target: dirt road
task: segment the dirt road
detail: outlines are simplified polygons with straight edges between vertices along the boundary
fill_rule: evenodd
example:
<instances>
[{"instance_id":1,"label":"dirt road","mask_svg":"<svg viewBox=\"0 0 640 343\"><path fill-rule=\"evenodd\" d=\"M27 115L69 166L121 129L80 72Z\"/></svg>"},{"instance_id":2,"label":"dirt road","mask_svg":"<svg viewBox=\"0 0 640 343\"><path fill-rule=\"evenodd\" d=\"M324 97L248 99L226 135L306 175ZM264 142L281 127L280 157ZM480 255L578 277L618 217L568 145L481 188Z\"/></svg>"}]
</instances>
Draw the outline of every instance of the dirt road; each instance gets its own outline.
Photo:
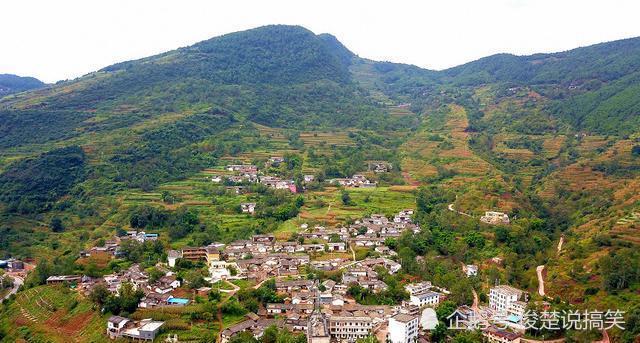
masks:
<instances>
[{"instance_id":1,"label":"dirt road","mask_svg":"<svg viewBox=\"0 0 640 343\"><path fill-rule=\"evenodd\" d=\"M545 292L543 276L543 272L545 267L544 265L540 265L539 267L538 265L536 269L538 280L539 285L538 290L539 295L544 297L545 296Z\"/></svg>"}]
</instances>

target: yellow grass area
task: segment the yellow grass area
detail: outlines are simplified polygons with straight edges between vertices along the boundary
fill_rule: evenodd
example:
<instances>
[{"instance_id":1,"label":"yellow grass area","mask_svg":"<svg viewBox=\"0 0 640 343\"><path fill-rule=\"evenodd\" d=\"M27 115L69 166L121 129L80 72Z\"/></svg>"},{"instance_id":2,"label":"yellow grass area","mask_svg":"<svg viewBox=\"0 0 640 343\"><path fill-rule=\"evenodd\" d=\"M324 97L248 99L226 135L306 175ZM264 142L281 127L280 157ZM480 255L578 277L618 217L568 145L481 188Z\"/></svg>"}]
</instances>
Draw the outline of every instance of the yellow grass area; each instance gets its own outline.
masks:
<instances>
[{"instance_id":1,"label":"yellow grass area","mask_svg":"<svg viewBox=\"0 0 640 343\"><path fill-rule=\"evenodd\" d=\"M466 110L461 106L451 104L445 117L444 127L439 128L426 125L405 143L401 148L402 156L401 168L406 174L405 179L409 181L437 175L437 167L441 166L454 171L457 175L451 180L451 184L462 184L471 178L475 180L479 177L483 177L493 170L491 165L476 155L470 148L468 142L469 134L466 130L468 126L468 121ZM464 182L457 182L461 178ZM433 138L439 136L439 140Z\"/></svg>"},{"instance_id":2,"label":"yellow grass area","mask_svg":"<svg viewBox=\"0 0 640 343\"><path fill-rule=\"evenodd\" d=\"M607 144L607 139L603 136L593 135L595 136L588 136L582 137L579 144L577 149L581 154L585 154L591 152L595 152L599 148Z\"/></svg>"},{"instance_id":3,"label":"yellow grass area","mask_svg":"<svg viewBox=\"0 0 640 343\"><path fill-rule=\"evenodd\" d=\"M388 107L389 114L395 116L404 116L413 114L409 109L409 108L405 106L401 107L398 106Z\"/></svg>"},{"instance_id":4,"label":"yellow grass area","mask_svg":"<svg viewBox=\"0 0 640 343\"><path fill-rule=\"evenodd\" d=\"M112 259L113 257L112 253L103 252L98 253L92 253L91 256L84 258L79 258L75 263L82 265L87 265L94 264L100 269L104 269Z\"/></svg>"},{"instance_id":5,"label":"yellow grass area","mask_svg":"<svg viewBox=\"0 0 640 343\"><path fill-rule=\"evenodd\" d=\"M548 158L553 157L558 155L562 146L566 140L566 136L554 136L545 138L543 142L544 156Z\"/></svg>"},{"instance_id":6,"label":"yellow grass area","mask_svg":"<svg viewBox=\"0 0 640 343\"><path fill-rule=\"evenodd\" d=\"M329 147L333 145L338 146L352 146L356 144L348 136L348 132L343 131L333 132L317 132L304 132L300 134L300 139L304 142L305 146L318 146L325 145Z\"/></svg>"},{"instance_id":7,"label":"yellow grass area","mask_svg":"<svg viewBox=\"0 0 640 343\"><path fill-rule=\"evenodd\" d=\"M547 178L549 181L539 193L543 197L549 197L551 196L560 189L564 188L573 191L584 191L604 189L608 189L613 186L611 180L606 178L603 173L594 170L589 166L576 163L569 166L554 173Z\"/></svg>"}]
</instances>

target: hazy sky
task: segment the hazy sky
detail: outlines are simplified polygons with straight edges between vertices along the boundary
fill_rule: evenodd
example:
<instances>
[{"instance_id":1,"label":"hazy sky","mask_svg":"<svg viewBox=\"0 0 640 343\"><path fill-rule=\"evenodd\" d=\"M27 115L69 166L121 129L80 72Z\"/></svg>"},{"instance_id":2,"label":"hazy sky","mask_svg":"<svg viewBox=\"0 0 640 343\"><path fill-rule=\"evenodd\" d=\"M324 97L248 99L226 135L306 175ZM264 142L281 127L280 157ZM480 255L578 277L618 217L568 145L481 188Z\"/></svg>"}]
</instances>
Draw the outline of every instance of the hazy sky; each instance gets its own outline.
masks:
<instances>
[{"instance_id":1,"label":"hazy sky","mask_svg":"<svg viewBox=\"0 0 640 343\"><path fill-rule=\"evenodd\" d=\"M2 0L0 4L0 72L34 76L48 82L77 77L119 61L139 58L184 46L218 35L268 24L296 24L304 26L317 33L331 32L350 49L361 57L414 64L431 69L443 69L498 52L525 54L566 50L595 43L640 35L640 0L603 1L581 0L520 0L364 1L334 0L312 1L295 0L269 1L228 0L224 1L103 0Z\"/></svg>"}]
</instances>

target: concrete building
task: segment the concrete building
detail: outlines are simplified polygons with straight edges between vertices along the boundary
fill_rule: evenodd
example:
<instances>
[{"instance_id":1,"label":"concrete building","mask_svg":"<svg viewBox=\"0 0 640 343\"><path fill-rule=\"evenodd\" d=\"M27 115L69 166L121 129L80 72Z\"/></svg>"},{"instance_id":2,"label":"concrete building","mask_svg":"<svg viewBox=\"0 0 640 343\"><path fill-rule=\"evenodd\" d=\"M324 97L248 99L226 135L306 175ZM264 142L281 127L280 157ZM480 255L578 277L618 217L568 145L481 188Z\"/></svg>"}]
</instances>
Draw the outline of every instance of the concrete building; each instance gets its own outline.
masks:
<instances>
[{"instance_id":1,"label":"concrete building","mask_svg":"<svg viewBox=\"0 0 640 343\"><path fill-rule=\"evenodd\" d=\"M367 337L371 332L374 323L370 317L355 317L332 316L329 320L329 331L332 338L333 339L340 342L354 342L358 339Z\"/></svg>"},{"instance_id":2,"label":"concrete building","mask_svg":"<svg viewBox=\"0 0 640 343\"><path fill-rule=\"evenodd\" d=\"M523 291L507 285L500 285L490 289L489 298L489 304L490 308L500 313L506 314L508 309L513 305L511 304L519 300L524 293Z\"/></svg>"},{"instance_id":3,"label":"concrete building","mask_svg":"<svg viewBox=\"0 0 640 343\"><path fill-rule=\"evenodd\" d=\"M256 203L241 203L241 209L243 213L248 213L253 214L255 211Z\"/></svg>"},{"instance_id":4,"label":"concrete building","mask_svg":"<svg viewBox=\"0 0 640 343\"><path fill-rule=\"evenodd\" d=\"M131 322L128 318L117 316L111 316L107 322L107 334L110 338L114 339L121 336L127 326Z\"/></svg>"},{"instance_id":5,"label":"concrete building","mask_svg":"<svg viewBox=\"0 0 640 343\"><path fill-rule=\"evenodd\" d=\"M510 222L509 217L507 214L500 212L490 211L486 211L484 216L482 216L479 220L485 223L493 225L504 224L509 224Z\"/></svg>"},{"instance_id":6,"label":"concrete building","mask_svg":"<svg viewBox=\"0 0 640 343\"><path fill-rule=\"evenodd\" d=\"M427 291L427 292L416 294L410 296L410 303L419 307L428 306L434 307L438 305L440 301L440 293L435 292L431 291Z\"/></svg>"},{"instance_id":7,"label":"concrete building","mask_svg":"<svg viewBox=\"0 0 640 343\"><path fill-rule=\"evenodd\" d=\"M389 319L388 331L388 335L387 340L392 343L413 343L417 339L418 333L418 318L419 317L401 313L394 316Z\"/></svg>"},{"instance_id":8,"label":"concrete building","mask_svg":"<svg viewBox=\"0 0 640 343\"><path fill-rule=\"evenodd\" d=\"M478 266L476 265L466 265L462 268L465 273L467 277L476 276L477 276L478 270Z\"/></svg>"}]
</instances>

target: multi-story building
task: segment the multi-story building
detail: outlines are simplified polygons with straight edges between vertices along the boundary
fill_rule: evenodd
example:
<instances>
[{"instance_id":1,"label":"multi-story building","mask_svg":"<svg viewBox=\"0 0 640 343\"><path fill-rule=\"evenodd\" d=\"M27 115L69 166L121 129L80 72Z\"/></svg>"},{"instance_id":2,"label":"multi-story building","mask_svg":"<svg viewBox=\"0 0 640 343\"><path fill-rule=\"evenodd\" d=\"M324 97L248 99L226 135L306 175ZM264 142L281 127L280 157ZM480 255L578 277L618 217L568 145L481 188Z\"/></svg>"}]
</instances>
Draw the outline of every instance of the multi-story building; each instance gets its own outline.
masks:
<instances>
[{"instance_id":1,"label":"multi-story building","mask_svg":"<svg viewBox=\"0 0 640 343\"><path fill-rule=\"evenodd\" d=\"M405 290L411 295L413 295L423 293L429 291L432 287L432 283L428 281L423 282L408 284L404 286Z\"/></svg>"},{"instance_id":2,"label":"multi-story building","mask_svg":"<svg viewBox=\"0 0 640 343\"><path fill-rule=\"evenodd\" d=\"M394 316L389 319L388 332L387 340L392 343L413 343L417 339L418 333L418 316L409 315L409 314L400 313Z\"/></svg>"},{"instance_id":3,"label":"multi-story building","mask_svg":"<svg viewBox=\"0 0 640 343\"><path fill-rule=\"evenodd\" d=\"M489 304L490 308L501 313L507 313L508 310L514 302L518 301L523 294L523 291L507 285L500 285L495 287L491 288L489 295Z\"/></svg>"},{"instance_id":4,"label":"multi-story building","mask_svg":"<svg viewBox=\"0 0 640 343\"><path fill-rule=\"evenodd\" d=\"M358 317L356 316L352 317L332 316L329 321L329 331L333 339L340 342L354 342L358 339L367 337L371 332L374 323L370 317Z\"/></svg>"}]
</instances>

